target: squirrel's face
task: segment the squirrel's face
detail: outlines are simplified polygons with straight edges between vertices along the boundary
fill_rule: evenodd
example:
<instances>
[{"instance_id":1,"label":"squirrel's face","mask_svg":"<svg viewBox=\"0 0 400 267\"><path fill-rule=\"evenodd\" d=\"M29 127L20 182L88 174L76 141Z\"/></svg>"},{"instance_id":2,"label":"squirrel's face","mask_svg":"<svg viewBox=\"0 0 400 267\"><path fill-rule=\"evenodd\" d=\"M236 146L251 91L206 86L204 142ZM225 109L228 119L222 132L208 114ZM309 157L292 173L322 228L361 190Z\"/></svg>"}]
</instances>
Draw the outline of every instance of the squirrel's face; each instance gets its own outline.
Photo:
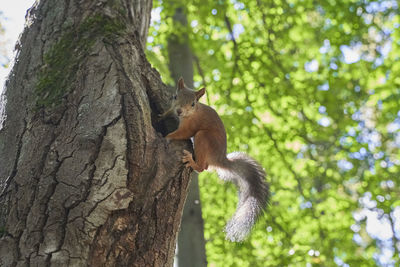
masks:
<instances>
[{"instance_id":1,"label":"squirrel's face","mask_svg":"<svg viewBox=\"0 0 400 267\"><path fill-rule=\"evenodd\" d=\"M173 97L173 106L178 117L183 118L191 116L197 109L198 105L198 101L203 94L204 96L205 90L205 88L202 88L202 89L198 91L194 91L186 87L184 83L182 77L178 82L178 88L176 93Z\"/></svg>"}]
</instances>

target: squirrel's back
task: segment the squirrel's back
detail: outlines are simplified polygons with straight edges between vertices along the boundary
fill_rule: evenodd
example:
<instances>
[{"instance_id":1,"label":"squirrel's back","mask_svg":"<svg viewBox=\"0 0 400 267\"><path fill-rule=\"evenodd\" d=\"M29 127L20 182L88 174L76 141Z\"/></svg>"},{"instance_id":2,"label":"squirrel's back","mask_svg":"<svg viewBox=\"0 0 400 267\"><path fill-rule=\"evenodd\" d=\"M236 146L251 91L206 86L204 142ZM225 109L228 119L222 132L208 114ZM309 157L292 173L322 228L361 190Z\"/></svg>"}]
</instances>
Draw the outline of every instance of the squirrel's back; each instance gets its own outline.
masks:
<instances>
[{"instance_id":1,"label":"squirrel's back","mask_svg":"<svg viewBox=\"0 0 400 267\"><path fill-rule=\"evenodd\" d=\"M189 118L192 122L196 124L196 130L194 136L194 143L195 151L202 150L199 153L205 154L207 159L207 166L225 166L227 161L226 154L227 146L227 142L225 128L222 121L216 111L212 108L206 105L199 103L198 111L195 113L196 118Z\"/></svg>"}]
</instances>

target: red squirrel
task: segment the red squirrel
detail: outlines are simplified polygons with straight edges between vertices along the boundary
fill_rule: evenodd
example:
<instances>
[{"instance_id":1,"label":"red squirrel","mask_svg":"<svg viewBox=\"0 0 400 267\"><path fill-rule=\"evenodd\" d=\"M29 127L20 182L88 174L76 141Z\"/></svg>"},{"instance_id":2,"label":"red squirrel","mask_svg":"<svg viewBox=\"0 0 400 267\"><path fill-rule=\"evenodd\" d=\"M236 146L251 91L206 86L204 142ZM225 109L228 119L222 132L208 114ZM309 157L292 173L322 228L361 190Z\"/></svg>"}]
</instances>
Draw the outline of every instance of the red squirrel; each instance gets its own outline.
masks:
<instances>
[{"instance_id":1,"label":"red squirrel","mask_svg":"<svg viewBox=\"0 0 400 267\"><path fill-rule=\"evenodd\" d=\"M235 242L239 242L244 240L250 232L252 227L260 215L265 210L268 203L269 193L269 186L265 180L266 175L263 169L258 162L244 153L240 152L234 152L226 155L227 147L226 132L222 121L214 109L199 102L199 99L205 94L205 88L195 91L186 87L183 78L179 78L177 91L173 98L173 102L171 108L160 117L164 117L174 112L179 118L179 128L166 136L166 140L185 140L194 137L194 147L195 161L189 151L184 150L182 160L186 167L190 167L199 172L209 169L215 169L221 179L232 182L237 186L239 195L239 202L236 212L228 223L225 229L227 239Z\"/></svg>"}]
</instances>

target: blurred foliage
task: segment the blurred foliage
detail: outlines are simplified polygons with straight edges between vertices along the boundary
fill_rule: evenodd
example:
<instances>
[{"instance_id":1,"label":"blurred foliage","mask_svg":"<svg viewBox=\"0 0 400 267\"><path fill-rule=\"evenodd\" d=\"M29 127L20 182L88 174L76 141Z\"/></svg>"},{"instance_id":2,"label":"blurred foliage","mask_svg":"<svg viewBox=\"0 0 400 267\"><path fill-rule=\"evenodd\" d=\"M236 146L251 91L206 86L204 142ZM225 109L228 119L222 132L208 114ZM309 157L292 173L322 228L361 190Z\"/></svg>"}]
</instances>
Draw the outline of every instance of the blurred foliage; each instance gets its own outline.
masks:
<instances>
[{"instance_id":1,"label":"blurred foliage","mask_svg":"<svg viewBox=\"0 0 400 267\"><path fill-rule=\"evenodd\" d=\"M9 59L7 55L6 46L5 35L5 31L3 26L1 22L5 20L5 18L2 11L0 11L0 67L4 67L4 68L8 67Z\"/></svg>"},{"instance_id":2,"label":"blurred foliage","mask_svg":"<svg viewBox=\"0 0 400 267\"><path fill-rule=\"evenodd\" d=\"M226 242L222 229L235 210L237 198L235 187L222 183L214 174L204 173L199 177L209 266L392 266L399 263L400 237L400 75L400 24L399 7L397 1L340 0L317 1L305 0L250 0L244 1L203 0L181 1L155 0L146 52L150 61L160 72L165 82L173 84L168 72L167 37L171 32L188 34L196 65L195 86L207 86L207 98L202 99L218 111L227 129L229 151L240 150L248 153L258 159L266 169L273 196L269 210L256 226L248 240L240 244ZM184 6L189 22L187 27L174 25L171 17L177 6Z\"/></svg>"}]
</instances>

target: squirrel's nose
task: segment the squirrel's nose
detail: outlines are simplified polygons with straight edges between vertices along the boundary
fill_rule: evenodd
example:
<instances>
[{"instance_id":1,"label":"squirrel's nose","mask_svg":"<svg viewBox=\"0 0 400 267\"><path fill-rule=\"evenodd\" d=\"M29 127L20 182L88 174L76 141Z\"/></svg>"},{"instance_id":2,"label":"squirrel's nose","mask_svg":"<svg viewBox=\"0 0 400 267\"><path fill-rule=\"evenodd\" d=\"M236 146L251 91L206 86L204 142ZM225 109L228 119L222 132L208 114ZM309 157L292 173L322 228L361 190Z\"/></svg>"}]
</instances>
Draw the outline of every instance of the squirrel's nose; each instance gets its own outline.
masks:
<instances>
[{"instance_id":1,"label":"squirrel's nose","mask_svg":"<svg viewBox=\"0 0 400 267\"><path fill-rule=\"evenodd\" d=\"M182 112L182 109L178 108L180 109L177 109L177 113L179 116Z\"/></svg>"}]
</instances>

